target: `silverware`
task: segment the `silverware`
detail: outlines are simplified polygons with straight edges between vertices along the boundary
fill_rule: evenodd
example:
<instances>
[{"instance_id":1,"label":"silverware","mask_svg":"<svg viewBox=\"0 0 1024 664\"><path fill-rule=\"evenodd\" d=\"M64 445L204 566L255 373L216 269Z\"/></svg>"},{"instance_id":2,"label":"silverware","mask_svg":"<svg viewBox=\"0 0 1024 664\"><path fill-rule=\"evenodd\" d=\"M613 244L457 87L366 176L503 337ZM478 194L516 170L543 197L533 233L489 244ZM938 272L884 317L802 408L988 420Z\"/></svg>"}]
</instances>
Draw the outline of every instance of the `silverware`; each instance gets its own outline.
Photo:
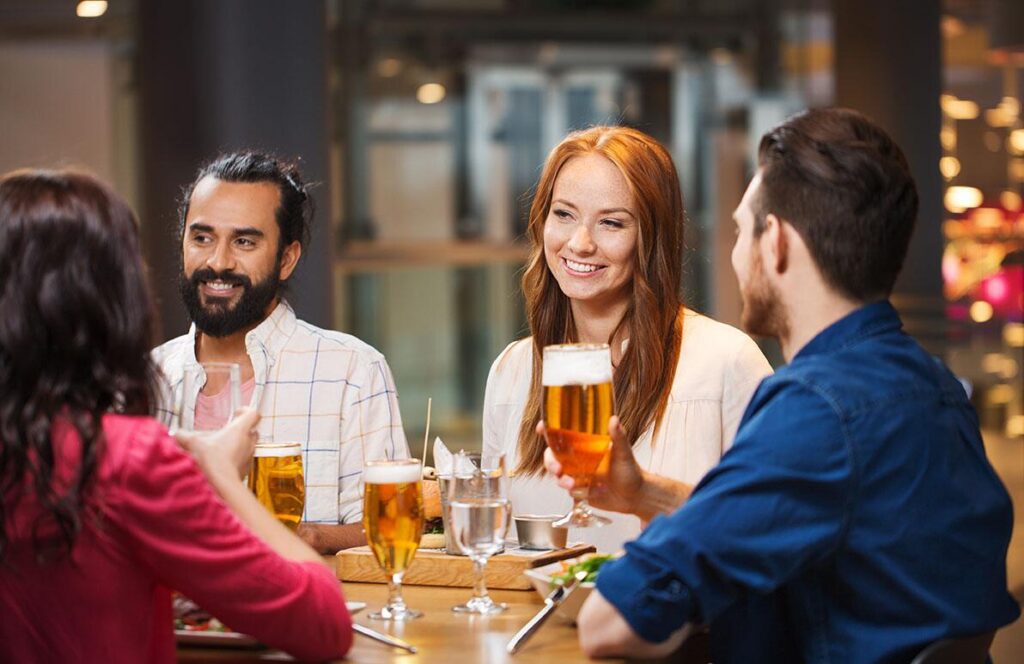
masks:
<instances>
[{"instance_id":1,"label":"silverware","mask_svg":"<svg viewBox=\"0 0 1024 664\"><path fill-rule=\"evenodd\" d=\"M574 575L573 582L567 585L561 585L555 588L544 600L545 606L521 629L517 632L507 644L506 649L509 654L515 654L521 647L539 628L550 616L559 605L573 592L586 577L589 572L579 571Z\"/></svg>"},{"instance_id":2,"label":"silverware","mask_svg":"<svg viewBox=\"0 0 1024 664\"><path fill-rule=\"evenodd\" d=\"M401 649L413 654L417 652L416 647L400 639L386 634L380 633L357 623L353 623L352 628L354 632L371 639L393 647Z\"/></svg>"}]
</instances>

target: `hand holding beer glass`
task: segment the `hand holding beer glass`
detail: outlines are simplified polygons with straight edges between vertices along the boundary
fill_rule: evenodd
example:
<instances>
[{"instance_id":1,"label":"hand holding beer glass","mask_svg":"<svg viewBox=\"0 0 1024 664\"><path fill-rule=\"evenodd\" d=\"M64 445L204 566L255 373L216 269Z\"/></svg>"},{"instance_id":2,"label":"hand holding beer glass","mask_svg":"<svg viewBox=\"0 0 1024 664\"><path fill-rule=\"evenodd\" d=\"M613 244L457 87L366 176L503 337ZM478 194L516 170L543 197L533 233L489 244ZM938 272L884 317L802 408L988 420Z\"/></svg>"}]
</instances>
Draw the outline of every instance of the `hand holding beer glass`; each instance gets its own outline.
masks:
<instances>
[{"instance_id":1,"label":"hand holding beer glass","mask_svg":"<svg viewBox=\"0 0 1024 664\"><path fill-rule=\"evenodd\" d=\"M610 446L608 424L613 411L613 392L610 347L606 344L564 344L547 346L543 350L542 384L544 389L544 421L547 428L547 443L566 474L573 478L574 486L571 492L574 502L572 511L553 525L557 527L596 527L610 523L609 519L593 513L587 502L590 484Z\"/></svg>"},{"instance_id":2,"label":"hand holding beer glass","mask_svg":"<svg viewBox=\"0 0 1024 664\"><path fill-rule=\"evenodd\" d=\"M367 461L363 468L364 498L363 523L368 543L375 557L388 579L389 601L379 612L369 615L373 619L403 621L420 617L423 613L407 608L401 594L401 581L417 550L423 530L424 520L421 462L416 459L388 461Z\"/></svg>"},{"instance_id":3,"label":"hand holding beer glass","mask_svg":"<svg viewBox=\"0 0 1024 664\"><path fill-rule=\"evenodd\" d=\"M276 518L294 532L297 528L303 514L305 494L301 447L300 443L258 443L255 448L250 471L248 477L248 485L262 505L268 509Z\"/></svg>"}]
</instances>

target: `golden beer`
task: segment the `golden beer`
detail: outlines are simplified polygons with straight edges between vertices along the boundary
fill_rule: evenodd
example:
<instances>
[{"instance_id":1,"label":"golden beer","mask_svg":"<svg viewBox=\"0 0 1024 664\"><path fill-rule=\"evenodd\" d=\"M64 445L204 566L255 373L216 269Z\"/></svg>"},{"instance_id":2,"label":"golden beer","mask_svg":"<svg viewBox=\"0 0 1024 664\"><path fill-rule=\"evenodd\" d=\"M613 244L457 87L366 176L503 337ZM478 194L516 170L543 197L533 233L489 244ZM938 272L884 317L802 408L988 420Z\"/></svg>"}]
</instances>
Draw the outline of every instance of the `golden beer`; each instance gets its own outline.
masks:
<instances>
[{"instance_id":1,"label":"golden beer","mask_svg":"<svg viewBox=\"0 0 1024 664\"><path fill-rule=\"evenodd\" d=\"M294 531L297 527L303 515L305 496L301 446L297 443L275 444L261 444L256 446L248 479L248 484L260 503L266 507L277 519Z\"/></svg>"},{"instance_id":2,"label":"golden beer","mask_svg":"<svg viewBox=\"0 0 1024 664\"><path fill-rule=\"evenodd\" d=\"M582 488L588 487L610 445L608 422L612 413L613 391L612 384L608 382L595 385L544 386L545 420L548 430L548 444L563 468L564 473L574 478L576 486Z\"/></svg>"},{"instance_id":3,"label":"golden beer","mask_svg":"<svg viewBox=\"0 0 1024 664\"><path fill-rule=\"evenodd\" d=\"M544 393L544 421L548 431L547 442L566 475L573 477L574 485L571 494L575 500L572 512L554 525L559 526L569 525L580 527L597 526L609 523L608 519L592 513L586 501L590 485L610 446L609 419L613 413L613 391L610 349L607 344L564 344L544 347L542 382Z\"/></svg>"},{"instance_id":4,"label":"golden beer","mask_svg":"<svg viewBox=\"0 0 1024 664\"><path fill-rule=\"evenodd\" d=\"M368 543L381 567L389 579L401 576L412 562L421 539L424 523L423 497L421 481L422 469L419 462L383 461L367 463L364 469L364 481L365 485L363 523Z\"/></svg>"}]
</instances>

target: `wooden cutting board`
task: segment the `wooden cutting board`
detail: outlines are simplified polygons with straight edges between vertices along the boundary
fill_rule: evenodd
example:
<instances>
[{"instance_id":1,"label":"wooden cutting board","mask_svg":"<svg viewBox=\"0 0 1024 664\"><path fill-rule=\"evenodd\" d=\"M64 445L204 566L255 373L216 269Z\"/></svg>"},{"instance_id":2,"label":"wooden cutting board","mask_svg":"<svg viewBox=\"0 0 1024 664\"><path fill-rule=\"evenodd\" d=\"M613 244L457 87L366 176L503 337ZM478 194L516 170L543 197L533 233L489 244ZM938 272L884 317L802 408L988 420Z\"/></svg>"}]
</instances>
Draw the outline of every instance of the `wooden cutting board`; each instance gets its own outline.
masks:
<instances>
[{"instance_id":1,"label":"wooden cutting board","mask_svg":"<svg viewBox=\"0 0 1024 664\"><path fill-rule=\"evenodd\" d=\"M577 544L564 549L545 551L524 550L513 545L507 546L505 552L489 559L486 568L486 581L488 588L499 589L528 590L532 588L530 581L522 574L525 570L546 565L560 560L577 557L596 550L593 545ZM473 587L473 562L468 557L448 555L439 549L420 549L403 579L403 584L457 587ZM384 575L368 546L363 546L340 551L336 556L336 574L341 581L385 583Z\"/></svg>"}]
</instances>

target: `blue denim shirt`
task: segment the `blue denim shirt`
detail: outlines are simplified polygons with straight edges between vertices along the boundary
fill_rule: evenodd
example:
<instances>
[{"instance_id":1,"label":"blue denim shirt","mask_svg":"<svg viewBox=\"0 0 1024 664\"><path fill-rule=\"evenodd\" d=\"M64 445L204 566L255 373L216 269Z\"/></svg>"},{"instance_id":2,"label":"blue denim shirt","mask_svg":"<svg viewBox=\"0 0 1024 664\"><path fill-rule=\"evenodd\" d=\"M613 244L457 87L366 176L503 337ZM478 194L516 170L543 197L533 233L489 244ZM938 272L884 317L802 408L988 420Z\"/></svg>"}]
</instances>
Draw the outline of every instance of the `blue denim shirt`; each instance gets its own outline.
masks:
<instances>
[{"instance_id":1,"label":"blue denim shirt","mask_svg":"<svg viewBox=\"0 0 1024 664\"><path fill-rule=\"evenodd\" d=\"M688 502L673 514L656 518L636 541L626 544L626 555L602 568L597 587L642 638L659 643L687 622L711 624L715 661L906 662L928 643L944 637L986 632L1015 620L1020 610L1007 591L1005 558L1013 522L1010 498L985 456L975 413L957 379L901 330L901 320L888 301L862 307L819 333L788 365L761 383L745 412L733 447L697 486Z\"/></svg>"}]
</instances>

